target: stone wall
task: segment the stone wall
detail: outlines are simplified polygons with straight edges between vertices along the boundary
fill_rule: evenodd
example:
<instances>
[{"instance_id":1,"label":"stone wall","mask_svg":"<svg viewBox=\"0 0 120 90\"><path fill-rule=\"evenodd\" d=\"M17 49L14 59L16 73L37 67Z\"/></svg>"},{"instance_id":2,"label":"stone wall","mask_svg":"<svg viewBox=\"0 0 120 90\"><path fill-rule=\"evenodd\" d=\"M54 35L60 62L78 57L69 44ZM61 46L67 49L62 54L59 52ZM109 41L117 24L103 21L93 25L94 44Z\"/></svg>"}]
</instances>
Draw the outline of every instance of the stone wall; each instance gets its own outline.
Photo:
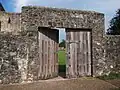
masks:
<instances>
[{"instance_id":1,"label":"stone wall","mask_svg":"<svg viewBox=\"0 0 120 90\"><path fill-rule=\"evenodd\" d=\"M104 47L105 45L105 56L106 62L105 62L107 65L106 70L109 70L107 71L108 73L112 72L116 73L120 73L120 36L118 35L106 35L105 38L106 41Z\"/></svg>"},{"instance_id":2,"label":"stone wall","mask_svg":"<svg viewBox=\"0 0 120 90\"><path fill-rule=\"evenodd\" d=\"M104 28L105 30L104 23L104 14L99 13L95 12L77 10L59 9L54 8L38 7L31 7L27 6L29 7L23 7L22 9L22 13L20 14L1 12L0 13L1 28L0 37L0 83L4 84L15 83L20 83L26 81L35 81L39 79L38 75L40 62L39 55L38 36L38 27L63 28L70 28L91 29L92 35L92 51L93 71L93 75L96 76L105 74L109 74L111 72L120 72L120 54L119 56L120 48L120 36L106 36L104 33ZM9 21L9 17L10 19L10 23L8 23Z\"/></svg>"},{"instance_id":3,"label":"stone wall","mask_svg":"<svg viewBox=\"0 0 120 90\"><path fill-rule=\"evenodd\" d=\"M1 27L0 31L12 32L16 33L16 32L21 30L21 14L19 13L13 13L1 12L0 10L0 17Z\"/></svg>"},{"instance_id":4,"label":"stone wall","mask_svg":"<svg viewBox=\"0 0 120 90\"><path fill-rule=\"evenodd\" d=\"M21 59L25 59L25 42L23 37L20 37L16 35L14 35L11 33L7 33L1 32L0 35L0 79L1 83L6 84L11 83L15 83L19 82L19 81L21 77L21 72L20 70L23 65L21 64L24 64L20 62L24 60Z\"/></svg>"},{"instance_id":5,"label":"stone wall","mask_svg":"<svg viewBox=\"0 0 120 90\"><path fill-rule=\"evenodd\" d=\"M33 58L35 57L36 59L36 55L38 54L34 53L38 51L36 50L35 49L35 45L36 43L34 42L34 38L31 38L34 36L30 36L34 33L30 34L28 33L30 32L20 32L16 34L14 34L10 32L0 32L0 83L4 84L17 83L21 83L25 81L31 81L31 78L29 78L30 74L31 76L30 72L28 75L28 71L31 72L29 71L35 72L32 69L31 65L28 63L34 62L30 60L32 59L31 58L33 59L31 60L36 60L34 59ZM35 66L37 67L37 65L35 62ZM34 65L34 63L31 64ZM31 75L33 76L33 74ZM34 79L33 77L32 80L33 79ZM36 35L35 36L36 38Z\"/></svg>"}]
</instances>

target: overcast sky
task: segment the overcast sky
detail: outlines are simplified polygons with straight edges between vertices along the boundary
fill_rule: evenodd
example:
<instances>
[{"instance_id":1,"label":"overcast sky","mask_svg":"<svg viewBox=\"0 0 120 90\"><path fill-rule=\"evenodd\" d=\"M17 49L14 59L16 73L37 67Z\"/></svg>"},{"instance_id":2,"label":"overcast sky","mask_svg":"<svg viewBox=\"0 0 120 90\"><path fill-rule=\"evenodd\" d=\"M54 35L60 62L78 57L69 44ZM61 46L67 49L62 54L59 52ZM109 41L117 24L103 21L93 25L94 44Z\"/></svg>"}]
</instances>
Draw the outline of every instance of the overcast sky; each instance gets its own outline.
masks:
<instances>
[{"instance_id":1,"label":"overcast sky","mask_svg":"<svg viewBox=\"0 0 120 90\"><path fill-rule=\"evenodd\" d=\"M104 13L105 15L105 23L106 29L108 28L109 24L109 22L113 16L114 16L117 9L120 8L120 0L0 0L0 1L3 5L5 7L6 11L11 12L21 12L21 7L24 6L30 5L45 6L51 7L64 8L76 9L87 10L91 10ZM62 32L62 37L64 37L64 35Z\"/></svg>"}]
</instances>

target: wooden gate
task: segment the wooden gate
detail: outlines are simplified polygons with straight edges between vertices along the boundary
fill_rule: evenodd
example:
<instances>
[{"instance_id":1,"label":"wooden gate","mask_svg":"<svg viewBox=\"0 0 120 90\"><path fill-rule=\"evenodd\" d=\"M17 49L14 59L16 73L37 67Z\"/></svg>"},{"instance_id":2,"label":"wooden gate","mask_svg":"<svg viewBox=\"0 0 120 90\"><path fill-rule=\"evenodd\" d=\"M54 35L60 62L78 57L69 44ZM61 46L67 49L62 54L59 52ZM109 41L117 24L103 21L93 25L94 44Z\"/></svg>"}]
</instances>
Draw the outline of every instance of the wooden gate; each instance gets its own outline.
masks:
<instances>
[{"instance_id":1,"label":"wooden gate","mask_svg":"<svg viewBox=\"0 0 120 90\"><path fill-rule=\"evenodd\" d=\"M66 29L66 43L67 55L66 70L66 75L68 78L72 78L72 77L74 78L82 76L90 76L92 74L91 67L92 69L91 64L91 54L92 56L91 51L91 32L90 30L72 29Z\"/></svg>"},{"instance_id":2,"label":"wooden gate","mask_svg":"<svg viewBox=\"0 0 120 90\"><path fill-rule=\"evenodd\" d=\"M59 40L58 42L59 38L59 31L55 29L45 28L45 27L43 28L39 28L39 54L40 64L39 71L39 75L38 75L40 79L46 79L54 77L58 75L58 58L57 54L58 56L57 52L58 50L58 46Z\"/></svg>"}]
</instances>

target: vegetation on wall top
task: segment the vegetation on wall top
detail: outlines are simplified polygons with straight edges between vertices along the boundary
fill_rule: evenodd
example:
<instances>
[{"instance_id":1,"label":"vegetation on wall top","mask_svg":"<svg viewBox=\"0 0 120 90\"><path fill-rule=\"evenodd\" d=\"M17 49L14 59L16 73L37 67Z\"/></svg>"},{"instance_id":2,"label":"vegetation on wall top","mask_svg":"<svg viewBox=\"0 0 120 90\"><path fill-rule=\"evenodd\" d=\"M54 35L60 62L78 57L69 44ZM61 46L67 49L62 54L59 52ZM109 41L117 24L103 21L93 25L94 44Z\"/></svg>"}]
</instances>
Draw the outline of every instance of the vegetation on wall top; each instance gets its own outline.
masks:
<instances>
[{"instance_id":1,"label":"vegetation on wall top","mask_svg":"<svg viewBox=\"0 0 120 90\"><path fill-rule=\"evenodd\" d=\"M111 19L110 24L110 26L108 30L107 29L107 34L110 35L120 35L120 9L118 9L115 16Z\"/></svg>"}]
</instances>

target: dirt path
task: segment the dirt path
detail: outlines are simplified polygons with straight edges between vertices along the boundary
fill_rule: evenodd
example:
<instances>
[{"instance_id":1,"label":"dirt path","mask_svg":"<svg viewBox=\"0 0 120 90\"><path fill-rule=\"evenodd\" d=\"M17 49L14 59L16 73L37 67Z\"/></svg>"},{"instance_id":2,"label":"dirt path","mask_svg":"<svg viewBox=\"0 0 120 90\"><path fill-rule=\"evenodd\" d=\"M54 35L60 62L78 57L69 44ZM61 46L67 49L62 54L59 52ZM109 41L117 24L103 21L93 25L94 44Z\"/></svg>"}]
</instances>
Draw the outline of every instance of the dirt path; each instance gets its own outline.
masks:
<instances>
[{"instance_id":1,"label":"dirt path","mask_svg":"<svg viewBox=\"0 0 120 90\"><path fill-rule=\"evenodd\" d=\"M106 81L120 88L120 79L115 79L117 80L108 80Z\"/></svg>"},{"instance_id":2,"label":"dirt path","mask_svg":"<svg viewBox=\"0 0 120 90\"><path fill-rule=\"evenodd\" d=\"M116 90L117 87L111 84L104 81L97 79L89 78L85 79L87 78L83 78L81 79L64 80L55 80L45 81L39 82L41 81L27 84L19 85L2 85L0 86L0 90Z\"/></svg>"}]
</instances>

